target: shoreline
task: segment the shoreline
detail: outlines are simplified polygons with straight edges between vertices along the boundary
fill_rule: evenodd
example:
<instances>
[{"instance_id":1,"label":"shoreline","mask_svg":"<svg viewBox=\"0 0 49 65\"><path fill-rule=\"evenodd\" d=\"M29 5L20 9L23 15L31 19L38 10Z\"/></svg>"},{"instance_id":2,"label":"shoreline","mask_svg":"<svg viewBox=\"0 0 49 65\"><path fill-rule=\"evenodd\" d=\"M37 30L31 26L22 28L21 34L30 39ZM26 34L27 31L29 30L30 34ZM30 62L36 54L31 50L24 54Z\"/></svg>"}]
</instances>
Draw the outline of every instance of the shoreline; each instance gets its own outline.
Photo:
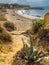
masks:
<instances>
[{"instance_id":1,"label":"shoreline","mask_svg":"<svg viewBox=\"0 0 49 65\"><path fill-rule=\"evenodd\" d=\"M17 31L26 31L32 28L33 23L37 22L37 21L41 19L39 17L29 16L21 13L21 10L19 13L19 10L15 10L9 9L11 10L7 9L7 13L9 13L5 15L5 17L8 21L13 22L14 22L17 28Z\"/></svg>"},{"instance_id":2,"label":"shoreline","mask_svg":"<svg viewBox=\"0 0 49 65\"><path fill-rule=\"evenodd\" d=\"M20 11L22 10L18 10L16 11L15 12L15 13L23 17L30 19L44 19L41 17L33 16L25 14L22 12L24 10Z\"/></svg>"},{"instance_id":3,"label":"shoreline","mask_svg":"<svg viewBox=\"0 0 49 65\"><path fill-rule=\"evenodd\" d=\"M33 20L22 16L17 14L17 13L14 12L18 10L9 10L8 8L7 13L9 13L5 15L5 17L8 21L13 22L14 22L15 26L16 24L17 30L18 31L25 31L31 28L31 27L34 21L35 22L37 20Z\"/></svg>"}]
</instances>

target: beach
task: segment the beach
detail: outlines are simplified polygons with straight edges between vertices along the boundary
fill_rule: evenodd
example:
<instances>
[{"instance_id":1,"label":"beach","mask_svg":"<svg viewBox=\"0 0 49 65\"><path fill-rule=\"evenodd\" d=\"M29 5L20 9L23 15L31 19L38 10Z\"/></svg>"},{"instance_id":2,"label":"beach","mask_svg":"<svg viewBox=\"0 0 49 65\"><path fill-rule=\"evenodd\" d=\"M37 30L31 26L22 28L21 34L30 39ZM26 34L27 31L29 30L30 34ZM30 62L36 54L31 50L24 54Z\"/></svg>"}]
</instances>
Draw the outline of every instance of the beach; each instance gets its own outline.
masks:
<instances>
[{"instance_id":1,"label":"beach","mask_svg":"<svg viewBox=\"0 0 49 65\"><path fill-rule=\"evenodd\" d=\"M29 15L29 12L27 16L27 14L25 14L25 10L18 10L14 12L17 13L15 14L22 15L20 16L30 19L34 20L32 19L43 19L43 18L38 16L32 15L33 16Z\"/></svg>"},{"instance_id":2,"label":"beach","mask_svg":"<svg viewBox=\"0 0 49 65\"><path fill-rule=\"evenodd\" d=\"M31 28L33 23L37 21L39 19L31 19L26 17L22 17L25 15L22 16L16 13L14 12L16 11L12 12L12 10L7 10L8 15L7 13L5 16L5 17L8 21L13 22L16 24L17 30L18 31L26 31Z\"/></svg>"}]
</instances>

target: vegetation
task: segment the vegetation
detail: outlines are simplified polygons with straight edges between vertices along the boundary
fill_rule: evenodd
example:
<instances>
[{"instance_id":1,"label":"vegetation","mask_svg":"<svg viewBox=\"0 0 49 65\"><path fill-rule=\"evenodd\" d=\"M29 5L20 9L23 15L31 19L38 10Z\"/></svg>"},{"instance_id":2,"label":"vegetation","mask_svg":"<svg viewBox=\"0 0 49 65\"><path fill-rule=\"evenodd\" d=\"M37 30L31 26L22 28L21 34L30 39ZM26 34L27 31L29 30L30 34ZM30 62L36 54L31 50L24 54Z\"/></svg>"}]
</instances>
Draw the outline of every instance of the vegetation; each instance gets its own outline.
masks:
<instances>
[{"instance_id":1,"label":"vegetation","mask_svg":"<svg viewBox=\"0 0 49 65\"><path fill-rule=\"evenodd\" d=\"M41 27L39 24L34 23L36 25L34 26L33 33L37 33L37 34L32 34L33 35L33 39L35 43L34 43L35 46L40 49L41 48L43 51L49 51L49 22L44 19L43 21L40 20L39 23L42 23ZM48 18L48 17L45 17ZM38 27L38 26L40 26ZM47 15L46 15L47 16ZM37 23L38 23L38 22Z\"/></svg>"},{"instance_id":2,"label":"vegetation","mask_svg":"<svg viewBox=\"0 0 49 65\"><path fill-rule=\"evenodd\" d=\"M23 39L22 39L24 47L23 48L24 53L23 51L24 55L24 59L27 60L28 63L32 62L32 64L36 64L36 63L40 62L40 61L42 58L43 57L46 55L42 54L42 52L39 52L35 49L34 48L32 38L30 34L29 33L30 41L30 46L27 50L27 45L24 41ZM40 60L38 59L41 58ZM29 50L29 51L28 52L28 50Z\"/></svg>"},{"instance_id":3,"label":"vegetation","mask_svg":"<svg viewBox=\"0 0 49 65\"><path fill-rule=\"evenodd\" d=\"M13 65L17 65L15 64L19 65L35 65L33 64L38 65L38 62L40 65L40 61L47 55L41 51L40 52L34 48L32 38L30 34L28 34L30 38L30 47L27 46L27 42L26 44L23 38L22 39L23 45L23 49L16 54L16 57L13 63ZM17 63L18 61L18 64ZM41 65L42 65L42 64L41 63Z\"/></svg>"},{"instance_id":4,"label":"vegetation","mask_svg":"<svg viewBox=\"0 0 49 65\"><path fill-rule=\"evenodd\" d=\"M0 26L0 43L11 43L12 42L12 38L10 34L5 31L3 27Z\"/></svg>"},{"instance_id":5,"label":"vegetation","mask_svg":"<svg viewBox=\"0 0 49 65\"><path fill-rule=\"evenodd\" d=\"M14 23L10 22L6 22L2 25L6 28L6 30L11 32L12 31L16 30L16 25L15 27Z\"/></svg>"},{"instance_id":6,"label":"vegetation","mask_svg":"<svg viewBox=\"0 0 49 65\"><path fill-rule=\"evenodd\" d=\"M4 31L4 30L0 25L0 33L1 35Z\"/></svg>"},{"instance_id":7,"label":"vegetation","mask_svg":"<svg viewBox=\"0 0 49 65\"><path fill-rule=\"evenodd\" d=\"M4 34L0 34L0 43L11 43L12 41L11 35L7 33L2 33Z\"/></svg>"},{"instance_id":8,"label":"vegetation","mask_svg":"<svg viewBox=\"0 0 49 65\"><path fill-rule=\"evenodd\" d=\"M49 30L48 29L44 29L43 26L41 29L40 27L37 37L36 42L38 45L39 48L42 47L41 49L43 49L43 51L48 51L49 53ZM39 39L38 44L37 42L38 38Z\"/></svg>"},{"instance_id":9,"label":"vegetation","mask_svg":"<svg viewBox=\"0 0 49 65\"><path fill-rule=\"evenodd\" d=\"M45 23L45 21L43 20L39 20L38 22L34 23L33 27L34 29L33 28L34 33L37 33L40 27L44 25Z\"/></svg>"},{"instance_id":10,"label":"vegetation","mask_svg":"<svg viewBox=\"0 0 49 65\"><path fill-rule=\"evenodd\" d=\"M39 38L45 41L48 41L49 43L49 30L48 30L41 28L40 29L38 33L39 34Z\"/></svg>"}]
</instances>

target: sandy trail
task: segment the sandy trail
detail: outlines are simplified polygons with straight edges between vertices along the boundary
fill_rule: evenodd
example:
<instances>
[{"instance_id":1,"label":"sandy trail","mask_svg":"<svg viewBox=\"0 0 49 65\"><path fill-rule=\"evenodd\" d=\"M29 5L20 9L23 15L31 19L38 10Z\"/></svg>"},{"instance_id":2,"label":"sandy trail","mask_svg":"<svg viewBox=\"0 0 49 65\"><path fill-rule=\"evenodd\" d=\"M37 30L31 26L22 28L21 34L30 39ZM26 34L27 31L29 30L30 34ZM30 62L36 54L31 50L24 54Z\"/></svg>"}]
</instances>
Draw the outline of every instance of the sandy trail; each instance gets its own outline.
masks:
<instances>
[{"instance_id":1,"label":"sandy trail","mask_svg":"<svg viewBox=\"0 0 49 65\"><path fill-rule=\"evenodd\" d=\"M12 10L12 12L8 10L7 12L9 13L5 15L6 19L9 21L16 23L17 29L18 30L13 32L17 34L18 34L18 35L12 35L13 39L13 40L12 44L5 45L5 44L4 43L3 48L5 46L5 48L4 48L6 51L7 52L2 54L4 54L6 58L5 57L4 62L1 62L0 65L12 65L13 58L16 54L17 52L23 48L22 39L23 37L27 43L29 42L29 38L23 35L20 35L19 34L20 34L28 29L30 29L32 24L32 20L25 18L22 17L16 14L17 15L13 16L14 15ZM4 57L3 55L2 57Z\"/></svg>"},{"instance_id":2,"label":"sandy trail","mask_svg":"<svg viewBox=\"0 0 49 65\"><path fill-rule=\"evenodd\" d=\"M16 54L17 52L23 48L22 39L23 37L27 43L29 42L26 40L29 40L29 38L24 36L25 35L14 35L13 38L13 42L11 47L12 49L13 50L8 52L8 53L5 61L6 65L11 65L13 60L13 58ZM29 45L30 44L28 44L28 45Z\"/></svg>"},{"instance_id":3,"label":"sandy trail","mask_svg":"<svg viewBox=\"0 0 49 65\"><path fill-rule=\"evenodd\" d=\"M21 33L26 31L31 28L33 23L37 21L38 20L33 20L23 17L19 15L15 14L14 10L10 10L8 9L6 14L5 17L8 21L13 22L14 22L17 28L17 31L14 31L10 33L14 33L18 35L12 35L13 39L13 40L12 44L5 45L4 43L3 48L5 46L4 50L5 48L6 52L5 54L4 52L4 54L6 58L5 57L4 62L0 62L0 65L12 65L13 58L16 54L17 52L23 48L22 39L23 37L27 43L29 42L29 38L21 34ZM2 57L4 57L3 55ZM22 35L19 35L20 34ZM29 44L28 43L28 45L29 45Z\"/></svg>"}]
</instances>

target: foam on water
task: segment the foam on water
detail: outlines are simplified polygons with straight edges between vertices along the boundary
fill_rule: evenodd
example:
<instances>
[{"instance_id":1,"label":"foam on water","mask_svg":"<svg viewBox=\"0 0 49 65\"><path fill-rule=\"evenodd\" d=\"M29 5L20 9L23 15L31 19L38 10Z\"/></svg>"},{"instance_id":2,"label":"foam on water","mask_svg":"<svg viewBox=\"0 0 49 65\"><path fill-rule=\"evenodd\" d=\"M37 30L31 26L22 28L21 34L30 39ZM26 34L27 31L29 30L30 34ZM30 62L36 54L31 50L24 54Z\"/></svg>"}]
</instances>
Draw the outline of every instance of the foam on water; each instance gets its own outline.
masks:
<instances>
[{"instance_id":1,"label":"foam on water","mask_svg":"<svg viewBox=\"0 0 49 65\"><path fill-rule=\"evenodd\" d=\"M44 18L38 15L31 15L29 11L30 10L18 10L14 12L24 17L32 19L42 19ZM26 13L26 11L27 11L27 12Z\"/></svg>"}]
</instances>

